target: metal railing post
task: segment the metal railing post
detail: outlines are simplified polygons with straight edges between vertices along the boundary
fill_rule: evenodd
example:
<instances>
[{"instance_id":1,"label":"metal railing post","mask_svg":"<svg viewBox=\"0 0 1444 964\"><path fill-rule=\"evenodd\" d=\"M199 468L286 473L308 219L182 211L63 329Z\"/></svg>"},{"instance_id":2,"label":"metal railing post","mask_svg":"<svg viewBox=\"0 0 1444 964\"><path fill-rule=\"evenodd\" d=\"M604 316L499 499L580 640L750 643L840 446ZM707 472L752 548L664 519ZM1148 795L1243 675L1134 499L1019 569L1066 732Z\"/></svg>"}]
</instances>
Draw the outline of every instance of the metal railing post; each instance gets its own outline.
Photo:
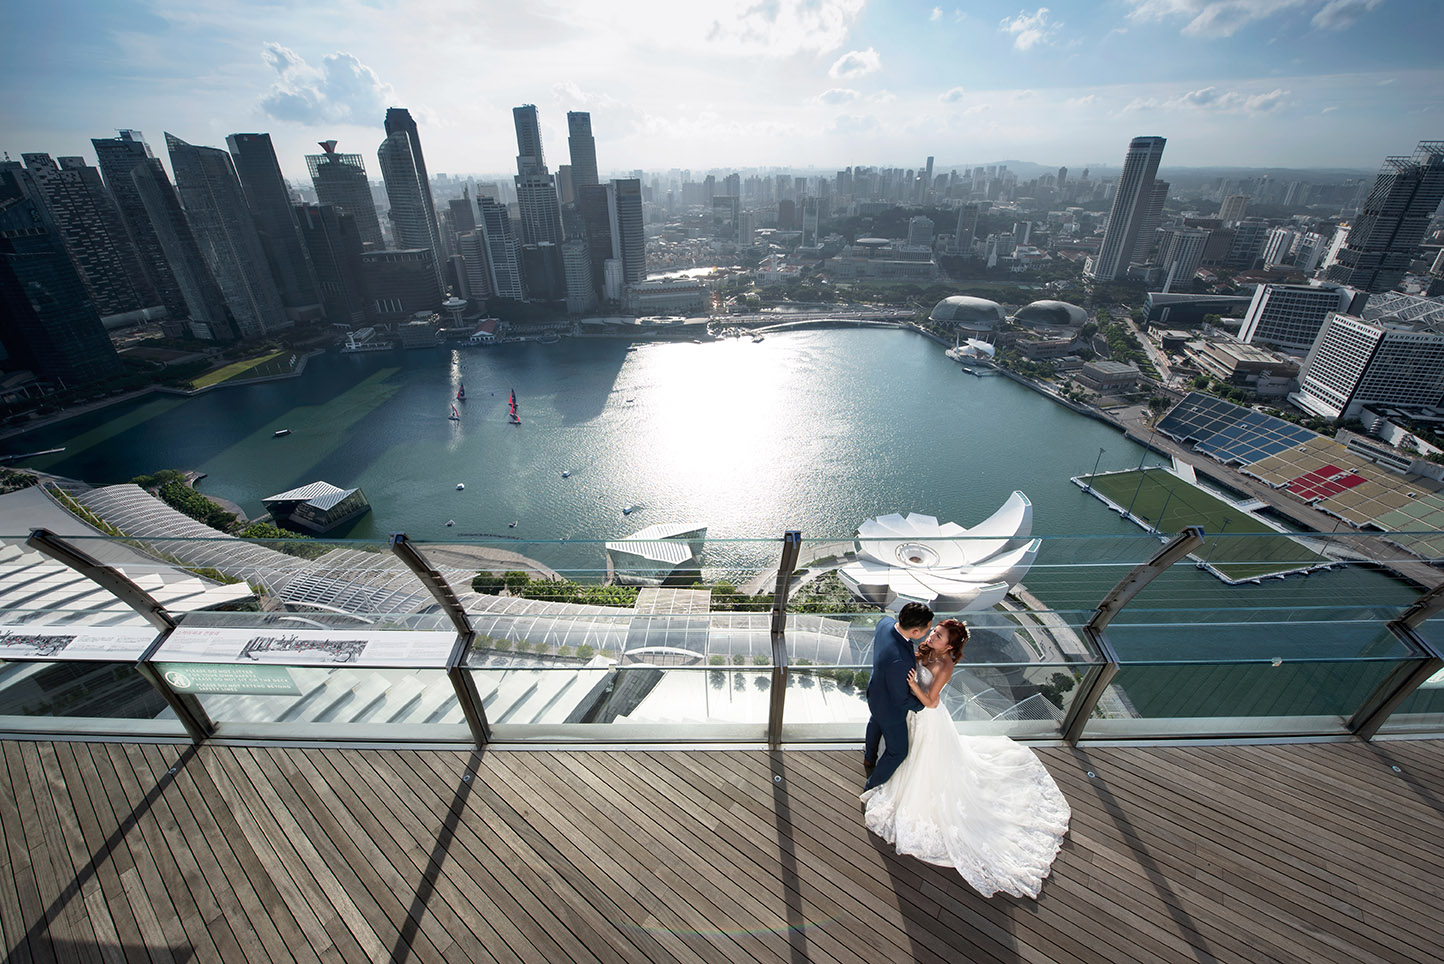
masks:
<instances>
[{"instance_id":1,"label":"metal railing post","mask_svg":"<svg viewBox=\"0 0 1444 964\"><path fill-rule=\"evenodd\" d=\"M1076 746L1102 695L1121 670L1120 659L1104 634L1106 627L1133 598L1170 567L1200 547L1204 541L1204 529L1190 525L1150 559L1131 570L1103 599L1084 628L1084 632L1104 657L1105 664L1086 677L1071 705L1063 724L1064 740Z\"/></svg>"},{"instance_id":2,"label":"metal railing post","mask_svg":"<svg viewBox=\"0 0 1444 964\"><path fill-rule=\"evenodd\" d=\"M795 570L800 551L801 530L789 530L784 534L782 550L773 598L770 633L772 652L772 675L768 729L768 743L774 749L780 747L789 666L785 635L787 607L790 589L790 581Z\"/></svg>"},{"instance_id":3,"label":"metal railing post","mask_svg":"<svg viewBox=\"0 0 1444 964\"><path fill-rule=\"evenodd\" d=\"M1394 711L1425 682L1444 668L1444 655L1418 632L1418 627L1444 604L1444 585L1427 592L1399 619L1386 624L1389 630L1423 658L1419 662L1401 665L1382 682L1348 722L1348 729L1356 736L1364 740L1371 740Z\"/></svg>"},{"instance_id":4,"label":"metal railing post","mask_svg":"<svg viewBox=\"0 0 1444 964\"><path fill-rule=\"evenodd\" d=\"M151 662L154 655L176 627L176 621L160 603L118 570L101 562L46 528L32 529L26 545L72 569L102 588L135 611L158 631L158 635L140 656L135 667L139 675L153 687L175 714L193 742L200 743L214 731L214 725L194 695L175 692Z\"/></svg>"},{"instance_id":5,"label":"metal railing post","mask_svg":"<svg viewBox=\"0 0 1444 964\"><path fill-rule=\"evenodd\" d=\"M468 654L476 635L468 614L443 576L430 563L404 533L393 533L388 540L392 551L418 578L438 602L456 629L457 639L447 660L446 671L474 741L478 748L484 748L492 739L491 729L473 675L461 664Z\"/></svg>"}]
</instances>

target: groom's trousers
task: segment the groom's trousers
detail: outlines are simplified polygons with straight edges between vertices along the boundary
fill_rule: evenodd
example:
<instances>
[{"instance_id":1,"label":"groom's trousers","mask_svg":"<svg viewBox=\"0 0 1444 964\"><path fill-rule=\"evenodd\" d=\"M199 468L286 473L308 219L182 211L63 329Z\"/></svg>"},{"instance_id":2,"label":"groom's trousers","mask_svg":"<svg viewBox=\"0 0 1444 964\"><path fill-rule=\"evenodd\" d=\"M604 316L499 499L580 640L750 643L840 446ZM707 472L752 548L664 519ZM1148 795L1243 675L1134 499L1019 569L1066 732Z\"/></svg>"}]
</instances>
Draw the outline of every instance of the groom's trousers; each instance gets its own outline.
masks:
<instances>
[{"instance_id":1,"label":"groom's trousers","mask_svg":"<svg viewBox=\"0 0 1444 964\"><path fill-rule=\"evenodd\" d=\"M906 757L908 752L908 729L906 715L904 714L887 722L880 723L875 717L870 718L866 729L864 759L876 759L876 766L865 785L866 790L887 782ZM882 754L878 757L879 739L885 745Z\"/></svg>"}]
</instances>

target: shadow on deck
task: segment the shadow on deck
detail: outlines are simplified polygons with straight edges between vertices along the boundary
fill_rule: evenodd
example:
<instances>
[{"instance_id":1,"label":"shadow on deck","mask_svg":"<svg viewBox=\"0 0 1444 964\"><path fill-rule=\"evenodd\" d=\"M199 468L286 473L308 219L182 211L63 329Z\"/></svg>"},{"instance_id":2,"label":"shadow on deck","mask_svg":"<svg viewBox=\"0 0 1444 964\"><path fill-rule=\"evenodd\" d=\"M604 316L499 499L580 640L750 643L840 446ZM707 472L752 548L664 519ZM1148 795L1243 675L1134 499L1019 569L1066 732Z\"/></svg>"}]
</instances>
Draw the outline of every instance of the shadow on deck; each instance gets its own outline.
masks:
<instances>
[{"instance_id":1,"label":"shadow on deck","mask_svg":"<svg viewBox=\"0 0 1444 964\"><path fill-rule=\"evenodd\" d=\"M10 960L671 962L1086 961L1420 961L1438 959L1444 946L1444 741L1208 747L1040 749L1075 812L1069 836L1039 901L979 897L954 873L896 856L860 825L858 753L837 751L441 751L204 747L0 741L0 941Z\"/></svg>"}]
</instances>

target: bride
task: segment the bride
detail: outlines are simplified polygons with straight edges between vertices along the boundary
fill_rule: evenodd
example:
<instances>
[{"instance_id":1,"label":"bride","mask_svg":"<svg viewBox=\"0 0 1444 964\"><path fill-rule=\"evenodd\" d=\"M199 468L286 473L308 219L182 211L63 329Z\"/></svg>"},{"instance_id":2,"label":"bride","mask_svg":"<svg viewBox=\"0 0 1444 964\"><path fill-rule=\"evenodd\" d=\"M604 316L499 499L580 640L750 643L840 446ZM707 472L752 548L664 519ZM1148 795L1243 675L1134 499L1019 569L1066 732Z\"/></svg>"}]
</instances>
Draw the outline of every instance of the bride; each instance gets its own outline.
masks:
<instances>
[{"instance_id":1,"label":"bride","mask_svg":"<svg viewBox=\"0 0 1444 964\"><path fill-rule=\"evenodd\" d=\"M919 666L909 674L909 687L926 708L908 715L909 753L888 782L862 793L867 827L895 846L898 852L936 865L954 867L984 897L999 892L1035 898L1059 850L1071 815L1068 803L1040 761L1027 749L1002 736L961 736L939 697L961 655L969 634L966 625L953 618L939 623L918 647Z\"/></svg>"}]
</instances>

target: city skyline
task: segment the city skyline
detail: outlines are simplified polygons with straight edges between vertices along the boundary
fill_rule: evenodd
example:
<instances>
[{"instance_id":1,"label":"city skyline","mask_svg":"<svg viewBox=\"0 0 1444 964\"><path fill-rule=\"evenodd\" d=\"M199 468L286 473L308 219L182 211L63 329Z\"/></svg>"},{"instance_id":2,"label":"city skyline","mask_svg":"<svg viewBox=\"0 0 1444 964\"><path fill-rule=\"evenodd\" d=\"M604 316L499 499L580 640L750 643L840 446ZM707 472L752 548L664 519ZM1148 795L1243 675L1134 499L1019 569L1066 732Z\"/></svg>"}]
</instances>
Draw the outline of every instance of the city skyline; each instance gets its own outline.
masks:
<instances>
[{"instance_id":1,"label":"city skyline","mask_svg":"<svg viewBox=\"0 0 1444 964\"><path fill-rule=\"evenodd\" d=\"M1444 74L1430 41L1444 32L1444 7L1421 0L1123 0L1098 6L1069 0L1032 10L998 2L949 5L828 0L819 3L715 4L693 10L632 2L624 11L433 4L341 2L319 10L165 0L67 1L11 19L14 53L0 70L17 109L2 147L10 153L84 154L89 140L125 127L214 147L235 132L269 131L285 177L304 184L316 140L336 138L351 152L370 154L387 107L408 107L426 135L429 169L457 175L515 171L512 108L535 102L544 143L565 144L568 111L590 111L601 172L770 166L835 168L855 164L914 166L937 154L940 168L1015 158L1071 167L1117 165L1117 145L1144 131L1170 137L1170 167L1229 166L1376 169L1380 158L1438 134Z\"/></svg>"}]
</instances>

